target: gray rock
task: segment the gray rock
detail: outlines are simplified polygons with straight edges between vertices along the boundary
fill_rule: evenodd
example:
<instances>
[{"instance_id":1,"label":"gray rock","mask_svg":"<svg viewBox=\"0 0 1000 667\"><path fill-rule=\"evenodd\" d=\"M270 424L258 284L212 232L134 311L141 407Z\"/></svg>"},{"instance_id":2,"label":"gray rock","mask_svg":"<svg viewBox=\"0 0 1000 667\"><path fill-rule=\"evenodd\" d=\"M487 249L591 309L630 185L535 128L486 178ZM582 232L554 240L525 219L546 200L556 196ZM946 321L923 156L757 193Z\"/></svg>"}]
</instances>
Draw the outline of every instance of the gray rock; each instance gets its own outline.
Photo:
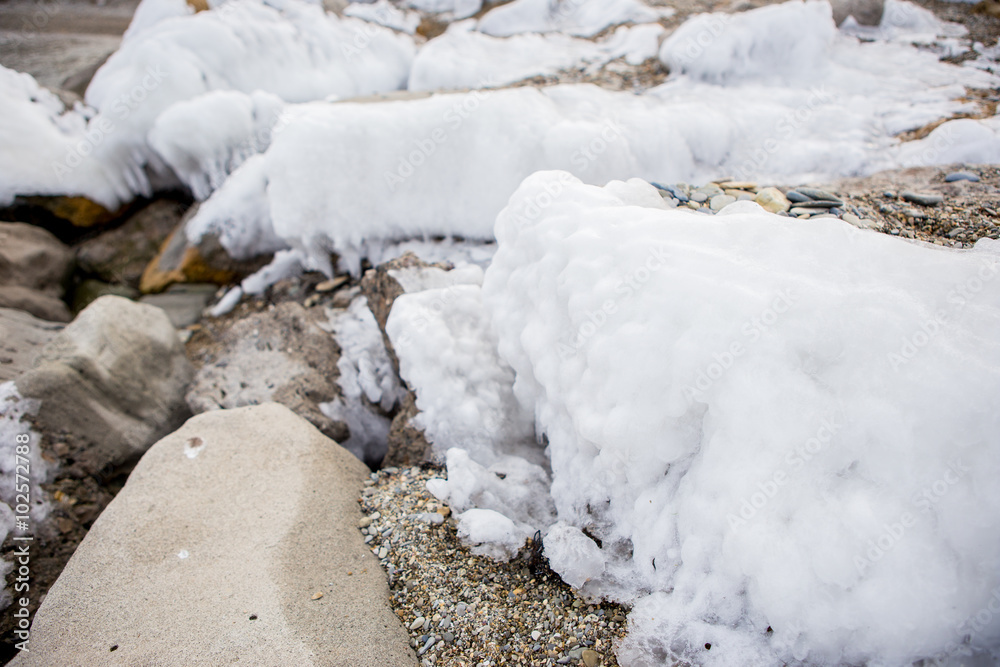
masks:
<instances>
[{"instance_id":1,"label":"gray rock","mask_svg":"<svg viewBox=\"0 0 1000 667\"><path fill-rule=\"evenodd\" d=\"M153 446L137 465L124 488L98 519L50 591L33 620L30 653L19 654L13 666L60 665L154 664L162 667L225 664L383 667L417 665L405 631L390 609L385 578L355 527L361 515L356 500L368 472L363 464L284 407L270 405L199 415Z\"/></svg>"},{"instance_id":2,"label":"gray rock","mask_svg":"<svg viewBox=\"0 0 1000 667\"><path fill-rule=\"evenodd\" d=\"M69 457L90 475L134 461L155 441L181 424L190 414L183 398L185 389L194 373L175 330L162 310L113 296L105 296L94 302L45 345L33 368L15 380L21 396L40 400L40 409L33 419L47 446L55 442L65 443Z\"/></svg>"},{"instance_id":3,"label":"gray rock","mask_svg":"<svg viewBox=\"0 0 1000 667\"><path fill-rule=\"evenodd\" d=\"M144 269L156 256L162 243L178 225L185 212L185 205L171 200L157 200L137 212L121 225L96 237L79 244L76 250L76 257L80 270L108 283L123 284L138 288Z\"/></svg>"},{"instance_id":4,"label":"gray rock","mask_svg":"<svg viewBox=\"0 0 1000 667\"><path fill-rule=\"evenodd\" d=\"M74 267L73 252L47 230L29 224L0 222L0 307L15 308L26 311L40 318L64 322L70 319L69 309L61 300Z\"/></svg>"},{"instance_id":5,"label":"gray rock","mask_svg":"<svg viewBox=\"0 0 1000 667\"><path fill-rule=\"evenodd\" d=\"M824 190L806 187L799 187L795 190L800 194L804 195L810 199L821 201L839 201L839 198L834 194Z\"/></svg>"},{"instance_id":6,"label":"gray rock","mask_svg":"<svg viewBox=\"0 0 1000 667\"><path fill-rule=\"evenodd\" d=\"M62 329L64 325L37 318L26 312L14 309L0 308L0 383L12 380L24 372L30 369L46 344Z\"/></svg>"},{"instance_id":7,"label":"gray rock","mask_svg":"<svg viewBox=\"0 0 1000 667\"><path fill-rule=\"evenodd\" d=\"M953 172L946 175L944 180L949 183L959 181L980 182L980 177L972 172L964 171L960 171L958 172Z\"/></svg>"},{"instance_id":8,"label":"gray rock","mask_svg":"<svg viewBox=\"0 0 1000 667\"><path fill-rule=\"evenodd\" d=\"M905 191L901 193L901 197L906 201L924 206L935 206L944 201L944 197L941 195L930 193L920 193L909 191Z\"/></svg>"},{"instance_id":9,"label":"gray rock","mask_svg":"<svg viewBox=\"0 0 1000 667\"><path fill-rule=\"evenodd\" d=\"M709 199L709 195L704 192L696 191L691 193L690 197L690 201L698 203L704 203Z\"/></svg>"},{"instance_id":10,"label":"gray rock","mask_svg":"<svg viewBox=\"0 0 1000 667\"><path fill-rule=\"evenodd\" d=\"M265 311L226 323L218 328L211 343L204 345L199 352L204 361L186 395L187 403L193 413L255 405L273 401L282 404L310 422L328 437L340 442L350 437L347 427L343 422L332 420L321 411L319 404L331 401L340 394L336 383L340 373L337 364L341 351L333 336L319 327L312 313L295 302L284 302Z\"/></svg>"},{"instance_id":11,"label":"gray rock","mask_svg":"<svg viewBox=\"0 0 1000 667\"><path fill-rule=\"evenodd\" d=\"M839 200L808 200L806 201L798 202L794 205L801 208L819 208L826 209L843 206L843 202Z\"/></svg>"},{"instance_id":12,"label":"gray rock","mask_svg":"<svg viewBox=\"0 0 1000 667\"><path fill-rule=\"evenodd\" d=\"M714 211L718 211L730 204L736 201L736 198L732 196L724 194L717 194L712 197L710 201L710 208Z\"/></svg>"},{"instance_id":13,"label":"gray rock","mask_svg":"<svg viewBox=\"0 0 1000 667\"><path fill-rule=\"evenodd\" d=\"M790 202L795 203L810 201L811 199L810 197L796 190L790 190L785 193L785 196Z\"/></svg>"},{"instance_id":14,"label":"gray rock","mask_svg":"<svg viewBox=\"0 0 1000 667\"><path fill-rule=\"evenodd\" d=\"M217 286L209 284L185 283L172 285L164 293L147 295L140 298L140 302L155 306L164 310L175 327L182 328L192 325L200 320L203 312L218 290Z\"/></svg>"}]
</instances>

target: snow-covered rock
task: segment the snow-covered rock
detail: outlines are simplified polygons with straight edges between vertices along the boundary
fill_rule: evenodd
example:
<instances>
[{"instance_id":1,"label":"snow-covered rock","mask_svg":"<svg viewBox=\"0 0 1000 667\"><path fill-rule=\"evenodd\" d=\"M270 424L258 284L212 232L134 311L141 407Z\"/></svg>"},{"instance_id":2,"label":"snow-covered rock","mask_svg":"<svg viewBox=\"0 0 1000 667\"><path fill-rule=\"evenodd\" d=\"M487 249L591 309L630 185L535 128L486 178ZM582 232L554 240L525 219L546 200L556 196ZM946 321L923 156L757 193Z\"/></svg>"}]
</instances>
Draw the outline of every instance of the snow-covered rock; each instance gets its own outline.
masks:
<instances>
[{"instance_id":1,"label":"snow-covered rock","mask_svg":"<svg viewBox=\"0 0 1000 667\"><path fill-rule=\"evenodd\" d=\"M526 180L497 221L499 248L481 288L502 357L516 371L515 394L547 439L552 472L551 494L562 526L545 536L546 553L561 574L588 593L634 602L629 635L619 655L626 665L677 658L698 664L905 664L923 658L997 646L998 619L976 620L1000 584L1000 493L993 481L1000 472L1000 419L990 403L1000 392L1000 244L983 239L973 251L958 252L909 243L832 220L803 223L767 213L751 202L736 202L711 219L678 209L667 211L648 206L650 186L638 183L591 187L564 174L539 173ZM524 206L543 197L550 203L535 220L519 215Z\"/></svg>"},{"instance_id":2,"label":"snow-covered rock","mask_svg":"<svg viewBox=\"0 0 1000 667\"><path fill-rule=\"evenodd\" d=\"M488 12L479 22L478 29L487 34L503 37L526 32L560 32L576 36L591 37L612 26L627 23L650 23L673 15L674 9L653 8L637 0L515 0Z\"/></svg>"}]
</instances>

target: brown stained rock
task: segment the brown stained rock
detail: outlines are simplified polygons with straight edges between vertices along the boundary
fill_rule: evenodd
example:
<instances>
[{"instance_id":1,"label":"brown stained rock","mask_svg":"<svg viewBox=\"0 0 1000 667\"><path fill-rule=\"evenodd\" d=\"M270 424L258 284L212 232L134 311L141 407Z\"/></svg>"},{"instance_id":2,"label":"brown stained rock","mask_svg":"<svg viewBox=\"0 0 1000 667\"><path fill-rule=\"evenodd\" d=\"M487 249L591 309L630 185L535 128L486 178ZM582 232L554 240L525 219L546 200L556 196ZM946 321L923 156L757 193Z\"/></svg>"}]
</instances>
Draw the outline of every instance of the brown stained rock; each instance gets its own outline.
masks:
<instances>
[{"instance_id":1,"label":"brown stained rock","mask_svg":"<svg viewBox=\"0 0 1000 667\"><path fill-rule=\"evenodd\" d=\"M231 258L217 238L211 235L204 236L197 245L190 244L184 230L188 220L196 213L197 207L193 206L162 245L157 255L146 267L142 274L139 285L140 291L147 294L161 292L172 284L189 282L222 285L230 284L256 271L270 261L270 255L244 261Z\"/></svg>"},{"instance_id":2,"label":"brown stained rock","mask_svg":"<svg viewBox=\"0 0 1000 667\"><path fill-rule=\"evenodd\" d=\"M117 211L111 211L101 205L83 196L32 196L23 198L26 204L42 208L61 220L67 222L74 227L81 228L92 228L104 225L119 217L125 207Z\"/></svg>"}]
</instances>

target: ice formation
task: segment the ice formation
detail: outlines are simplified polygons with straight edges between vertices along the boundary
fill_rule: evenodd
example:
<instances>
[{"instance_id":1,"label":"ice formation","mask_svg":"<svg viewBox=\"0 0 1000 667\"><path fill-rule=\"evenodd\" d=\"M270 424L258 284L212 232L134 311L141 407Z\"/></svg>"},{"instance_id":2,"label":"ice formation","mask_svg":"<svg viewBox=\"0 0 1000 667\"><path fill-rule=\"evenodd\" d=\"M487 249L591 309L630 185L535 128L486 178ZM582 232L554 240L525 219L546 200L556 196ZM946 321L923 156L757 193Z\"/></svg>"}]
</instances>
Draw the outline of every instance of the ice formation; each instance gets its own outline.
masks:
<instances>
[{"instance_id":1,"label":"ice formation","mask_svg":"<svg viewBox=\"0 0 1000 667\"><path fill-rule=\"evenodd\" d=\"M652 23L660 18L672 16L675 10L668 8L653 8L637 0L515 0L509 3L491 10L479 21L478 29L487 34L503 37L526 32L560 32L574 36L591 37L614 25L629 23Z\"/></svg>"},{"instance_id":2,"label":"ice formation","mask_svg":"<svg viewBox=\"0 0 1000 667\"><path fill-rule=\"evenodd\" d=\"M711 220L683 210L650 208L651 186L635 182L599 188L551 171L527 178L497 220L498 252L486 273L482 293L502 357L515 371L514 393L547 439L558 522L545 536L546 553L560 574L586 592L634 602L629 636L620 653L623 664L659 664L669 656L707 665L824 664L907 664L918 659L997 646L1000 618L974 622L1000 584L1000 489L1000 419L991 403L1000 392L1000 244L983 239L972 252L943 250L856 229L836 219L803 223L768 214L751 202L736 202ZM535 219L521 213L532 205L541 210Z\"/></svg>"},{"instance_id":3,"label":"ice formation","mask_svg":"<svg viewBox=\"0 0 1000 667\"><path fill-rule=\"evenodd\" d=\"M475 31L472 22L453 23L445 33L422 47L414 60L408 85L409 90L446 90L451 89L497 87L539 75L553 75L562 70L585 66L596 68L619 57L632 64L639 64L657 55L659 39L666 31L657 24L623 26L603 40L596 42L575 38L559 33L517 35L506 38L497 38Z\"/></svg>"}]
</instances>

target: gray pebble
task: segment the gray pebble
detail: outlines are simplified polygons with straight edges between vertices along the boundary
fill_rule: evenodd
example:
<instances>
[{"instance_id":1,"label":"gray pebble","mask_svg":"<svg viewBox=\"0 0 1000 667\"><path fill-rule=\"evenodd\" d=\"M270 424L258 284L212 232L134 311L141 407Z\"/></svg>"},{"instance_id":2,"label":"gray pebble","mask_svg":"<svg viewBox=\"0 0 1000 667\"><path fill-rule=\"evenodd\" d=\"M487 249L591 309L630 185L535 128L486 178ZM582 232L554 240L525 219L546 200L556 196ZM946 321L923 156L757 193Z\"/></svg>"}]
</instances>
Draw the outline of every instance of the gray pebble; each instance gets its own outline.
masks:
<instances>
[{"instance_id":1,"label":"gray pebble","mask_svg":"<svg viewBox=\"0 0 1000 667\"><path fill-rule=\"evenodd\" d=\"M954 239L960 234L966 231L963 227L955 227L947 233L947 236Z\"/></svg>"},{"instance_id":2,"label":"gray pebble","mask_svg":"<svg viewBox=\"0 0 1000 667\"><path fill-rule=\"evenodd\" d=\"M828 211L832 214L839 217L843 215L843 210L837 207L833 207Z\"/></svg>"},{"instance_id":3,"label":"gray pebble","mask_svg":"<svg viewBox=\"0 0 1000 667\"><path fill-rule=\"evenodd\" d=\"M896 196L895 192L886 190L882 194L882 196L886 198L895 198Z\"/></svg>"},{"instance_id":4,"label":"gray pebble","mask_svg":"<svg viewBox=\"0 0 1000 667\"><path fill-rule=\"evenodd\" d=\"M422 655L428 651L435 643L435 637L430 637L421 649L417 651L418 656Z\"/></svg>"},{"instance_id":5,"label":"gray pebble","mask_svg":"<svg viewBox=\"0 0 1000 667\"><path fill-rule=\"evenodd\" d=\"M960 171L958 172L952 172L945 177L945 182L966 181L975 182L979 182L980 180L979 176L971 172L965 171Z\"/></svg>"},{"instance_id":6,"label":"gray pebble","mask_svg":"<svg viewBox=\"0 0 1000 667\"><path fill-rule=\"evenodd\" d=\"M836 200L837 196L827 191L815 188L799 187L795 191L814 200Z\"/></svg>"},{"instance_id":7,"label":"gray pebble","mask_svg":"<svg viewBox=\"0 0 1000 667\"><path fill-rule=\"evenodd\" d=\"M455 606L455 612L457 616L463 616L466 612L468 607L466 603L462 602Z\"/></svg>"},{"instance_id":8,"label":"gray pebble","mask_svg":"<svg viewBox=\"0 0 1000 667\"><path fill-rule=\"evenodd\" d=\"M444 632L441 636L443 641L447 643L451 643L454 641L455 637L454 633L450 632Z\"/></svg>"},{"instance_id":9,"label":"gray pebble","mask_svg":"<svg viewBox=\"0 0 1000 667\"><path fill-rule=\"evenodd\" d=\"M944 197L941 195L929 193L917 193L909 191L904 191L901 196L904 200L924 206L934 206L944 201Z\"/></svg>"},{"instance_id":10,"label":"gray pebble","mask_svg":"<svg viewBox=\"0 0 1000 667\"><path fill-rule=\"evenodd\" d=\"M708 200L708 196L705 192L695 191L690 195L690 200L698 203L702 203Z\"/></svg>"},{"instance_id":11,"label":"gray pebble","mask_svg":"<svg viewBox=\"0 0 1000 667\"><path fill-rule=\"evenodd\" d=\"M724 194L719 194L712 197L710 201L710 208L714 211L718 211L730 204L736 201L736 198L732 196Z\"/></svg>"},{"instance_id":12,"label":"gray pebble","mask_svg":"<svg viewBox=\"0 0 1000 667\"><path fill-rule=\"evenodd\" d=\"M788 200L794 203L802 202L811 200L812 199L808 196L795 190L790 190L784 194Z\"/></svg>"},{"instance_id":13,"label":"gray pebble","mask_svg":"<svg viewBox=\"0 0 1000 667\"><path fill-rule=\"evenodd\" d=\"M796 206L802 208L831 208L843 206L843 202L836 199L825 199L823 200L813 200L796 203Z\"/></svg>"}]
</instances>

